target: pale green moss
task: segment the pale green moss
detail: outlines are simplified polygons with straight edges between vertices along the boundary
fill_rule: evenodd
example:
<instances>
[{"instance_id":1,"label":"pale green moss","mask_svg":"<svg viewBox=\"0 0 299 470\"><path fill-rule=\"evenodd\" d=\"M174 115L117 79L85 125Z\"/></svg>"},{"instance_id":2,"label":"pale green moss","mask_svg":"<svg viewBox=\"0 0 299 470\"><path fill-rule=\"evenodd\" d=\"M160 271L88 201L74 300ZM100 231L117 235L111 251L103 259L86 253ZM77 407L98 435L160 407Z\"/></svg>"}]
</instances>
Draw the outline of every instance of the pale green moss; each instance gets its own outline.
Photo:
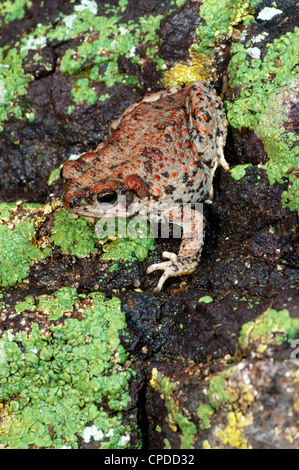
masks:
<instances>
[{"instance_id":1,"label":"pale green moss","mask_svg":"<svg viewBox=\"0 0 299 470\"><path fill-rule=\"evenodd\" d=\"M284 127L285 118L283 108L285 93L290 90L297 88L298 68L298 27L293 32L289 32L269 44L267 53L262 61L259 57L259 49L255 46L257 53L253 58L250 53L252 46L251 40L245 45L234 42L232 46L232 58L228 68L231 88L237 87L238 95L230 102L225 102L229 123L236 128L246 127L253 130L262 141L269 158L268 162L264 165L271 184L288 180L290 184L287 190L282 194L282 202L292 210L296 210L299 206L299 185L296 173L299 148L295 143L297 137L294 133L286 131ZM219 39L232 35L234 26L242 21L245 26L254 20L252 13L261 0L249 0L245 2L238 0L206 0L200 7L200 13L203 19L199 26L197 35L200 42L198 46L194 46L199 53L213 56L215 45ZM232 171L232 176L238 179L245 173L239 168Z\"/></svg>"},{"instance_id":2,"label":"pale green moss","mask_svg":"<svg viewBox=\"0 0 299 470\"><path fill-rule=\"evenodd\" d=\"M59 247L63 254L71 254L80 258L99 252L99 241L98 232L95 233L94 226L86 217L77 217L64 209L59 208L54 215L54 225L51 231L51 236L38 244L34 241L35 227L44 220L44 214L52 212L53 207L45 205L22 203L1 203L0 208L0 286L6 287L20 282L27 277L32 261L44 258L52 252L51 243ZM122 237L112 241L107 237L102 241L104 250L103 259L130 261L138 260L143 261L148 255L149 250L155 249L155 241L150 235L147 225L145 225L146 230L144 234L138 229L139 225L134 225L135 230L126 230L126 238ZM130 227L130 219L124 219L124 227ZM7 221L11 225L4 225Z\"/></svg>"},{"instance_id":3,"label":"pale green moss","mask_svg":"<svg viewBox=\"0 0 299 470\"><path fill-rule=\"evenodd\" d=\"M0 49L0 131L3 130L1 123L9 118L10 112L17 118L21 118L25 116L26 112L29 110L28 105L24 102L22 106L20 104L19 98L26 94L28 84L32 79L29 74L25 74L22 65L23 58L27 55L27 52L23 54L19 54L17 48L10 48L4 47Z\"/></svg>"},{"instance_id":4,"label":"pale green moss","mask_svg":"<svg viewBox=\"0 0 299 470\"><path fill-rule=\"evenodd\" d=\"M177 7L179 7L183 5L186 1L187 0L175 0L175 3Z\"/></svg>"},{"instance_id":5,"label":"pale green moss","mask_svg":"<svg viewBox=\"0 0 299 470\"><path fill-rule=\"evenodd\" d=\"M110 98L110 94L108 93L104 93L106 94L100 95L99 100L103 102L109 99Z\"/></svg>"},{"instance_id":6,"label":"pale green moss","mask_svg":"<svg viewBox=\"0 0 299 470\"><path fill-rule=\"evenodd\" d=\"M150 236L148 228L146 224L146 233L139 233L138 227L131 232L128 228L132 222L128 219L123 221L126 229L126 235L108 242L109 238L114 238L118 236L118 226L115 230L115 219L110 220L112 223L112 233L110 233L111 225L108 224L108 231L100 231L99 224L102 226L106 219L100 219L94 230L94 228L87 218L83 217L77 218L64 209L57 211L55 218L55 222L50 241L59 246L64 254L69 252L79 257L87 256L98 251L96 245L100 239L103 244L103 252L102 259L118 261L133 261L137 259L142 262L148 255L149 250L155 249L155 240Z\"/></svg>"},{"instance_id":7,"label":"pale green moss","mask_svg":"<svg viewBox=\"0 0 299 470\"><path fill-rule=\"evenodd\" d=\"M175 421L179 427L182 433L181 438L180 450L181 449L192 449L193 447L194 438L198 431L196 426L192 421L176 411L173 412L173 417Z\"/></svg>"},{"instance_id":8,"label":"pale green moss","mask_svg":"<svg viewBox=\"0 0 299 470\"><path fill-rule=\"evenodd\" d=\"M20 282L28 276L29 270L34 261L44 258L50 254L52 250L48 243L35 241L35 231L41 221L42 223L44 213L49 213L53 209L48 205L43 205L36 203L28 203L20 201L14 203L0 203L0 286L6 287Z\"/></svg>"},{"instance_id":9,"label":"pale green moss","mask_svg":"<svg viewBox=\"0 0 299 470\"><path fill-rule=\"evenodd\" d=\"M137 62L141 59L135 49L141 41L145 43L149 42L146 48L146 55L157 62L158 67L163 67L164 63L161 58L156 57L155 53L158 42L158 36L156 32L158 28L162 15L145 17L140 17L136 23L130 22L128 24L116 22L120 19L117 16L120 10L116 8L112 17L99 17L89 18L90 14L88 11L83 11L80 17L91 24L93 31L101 31L99 38L91 40L91 33L87 33L85 40L76 50L68 50L63 57L61 63L61 71L66 74L78 74L82 72L83 76L76 81L76 86L72 90L72 95L75 102L84 101L92 104L98 98L96 92L92 88L91 82L94 81L104 82L109 88L118 82L124 82L127 84L138 84L139 80L136 76L120 73L118 67L118 59L120 55L127 57L133 62ZM87 69L85 66L87 60L89 64ZM105 66L104 72L99 68ZM80 24L82 28L82 20Z\"/></svg>"},{"instance_id":10,"label":"pale green moss","mask_svg":"<svg viewBox=\"0 0 299 470\"><path fill-rule=\"evenodd\" d=\"M121 261L119 260L125 261L134 260L136 257L139 261L143 261L148 255L148 250L155 250L155 243L154 239L138 238L132 240L127 238L125 239L120 239L112 241L106 244L103 248L105 252L102 256L102 259Z\"/></svg>"},{"instance_id":11,"label":"pale green moss","mask_svg":"<svg viewBox=\"0 0 299 470\"><path fill-rule=\"evenodd\" d=\"M43 207L43 205L39 203L30 203L23 201L21 206L23 210L27 211L28 213L32 212L36 212L38 208L39 209L42 209Z\"/></svg>"},{"instance_id":12,"label":"pale green moss","mask_svg":"<svg viewBox=\"0 0 299 470\"><path fill-rule=\"evenodd\" d=\"M81 102L85 102L90 104L94 104L97 101L98 97L96 91L90 87L90 80L87 78L81 78L76 81L76 87L72 89L71 93L74 99L75 103Z\"/></svg>"}]
</instances>

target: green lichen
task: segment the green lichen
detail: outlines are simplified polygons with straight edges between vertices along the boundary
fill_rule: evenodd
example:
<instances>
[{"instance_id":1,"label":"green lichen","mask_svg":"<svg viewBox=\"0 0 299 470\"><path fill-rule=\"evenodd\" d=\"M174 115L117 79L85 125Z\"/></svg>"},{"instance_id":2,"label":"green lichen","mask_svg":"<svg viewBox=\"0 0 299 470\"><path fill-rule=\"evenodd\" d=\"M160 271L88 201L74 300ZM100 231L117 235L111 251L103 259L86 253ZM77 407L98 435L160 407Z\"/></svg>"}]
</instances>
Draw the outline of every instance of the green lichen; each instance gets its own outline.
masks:
<instances>
[{"instance_id":1,"label":"green lichen","mask_svg":"<svg viewBox=\"0 0 299 470\"><path fill-rule=\"evenodd\" d=\"M293 32L289 32L276 39L268 45L268 52L261 61L258 48L254 46L257 51L253 58L251 54L253 44L250 40L245 46L233 41L232 50L233 55L229 67L230 80L229 84L232 89L236 88L238 95L234 97L233 102L225 102L229 123L236 128L246 127L253 130L262 141L269 158L268 162L263 166L266 170L271 184L288 180L289 184L288 188L282 195L283 205L295 211L299 206L299 183L296 174L299 148L296 144L297 138L295 132L287 132L284 126L286 118L284 114L284 100L288 91L298 89L298 27ZM245 2L238 0L205 0L200 8L200 13L203 19L198 28L197 36L200 42L195 48L198 53L213 56L215 45L219 39L232 35L234 26L242 21L245 26L254 20L252 13L261 0L249 0ZM241 168L232 171L232 176L239 179L242 173Z\"/></svg>"},{"instance_id":2,"label":"green lichen","mask_svg":"<svg viewBox=\"0 0 299 470\"><path fill-rule=\"evenodd\" d=\"M59 176L60 175L61 167L57 168L55 168L51 173L48 179L47 184L48 186L52 186L51 185Z\"/></svg>"},{"instance_id":3,"label":"green lichen","mask_svg":"<svg viewBox=\"0 0 299 470\"><path fill-rule=\"evenodd\" d=\"M151 237L150 233L150 229L146 221L136 217L133 219L101 219L96 226L96 235L103 242L111 238L120 237L115 240L109 241L103 245L104 254L102 255L102 259L121 261L133 261L137 259L142 262L148 255L149 250L154 250L156 246L154 238Z\"/></svg>"},{"instance_id":4,"label":"green lichen","mask_svg":"<svg viewBox=\"0 0 299 470\"><path fill-rule=\"evenodd\" d=\"M79 257L84 257L97 252L95 245L98 241L94 234L91 223L84 217L75 218L73 215L64 209L57 211L54 220L54 227L52 230L52 235L50 239L51 242L60 247L63 254L70 253Z\"/></svg>"},{"instance_id":5,"label":"green lichen","mask_svg":"<svg viewBox=\"0 0 299 470\"><path fill-rule=\"evenodd\" d=\"M0 48L0 131L3 130L1 123L9 118L9 114L13 114L17 118L21 118L25 117L27 112L30 111L29 106L24 99L21 106L21 99L26 93L28 84L32 79L29 74L25 74L22 65L23 58L27 55L26 53L20 54L16 48L2 47L4 48Z\"/></svg>"},{"instance_id":6,"label":"green lichen","mask_svg":"<svg viewBox=\"0 0 299 470\"><path fill-rule=\"evenodd\" d=\"M243 427L250 425L250 417L242 414L238 409L238 403L242 400L248 407L254 400L254 396L246 387L241 384L231 387L228 384L230 375L234 370L235 366L213 375L210 381L207 393L210 400L210 403L201 403L198 408L197 413L200 420L200 428L204 430L211 427L210 417L219 410L223 415L223 412L228 411L227 417L228 425L223 429L215 428L213 432L220 440L225 445L229 444L233 448L246 448L246 441L243 432ZM203 444L203 448L212 448L206 440Z\"/></svg>"},{"instance_id":7,"label":"green lichen","mask_svg":"<svg viewBox=\"0 0 299 470\"><path fill-rule=\"evenodd\" d=\"M98 97L96 91L90 87L90 80L87 78L81 78L76 81L76 87L71 90L71 93L76 103L81 102L85 102L89 104L93 104L97 101Z\"/></svg>"},{"instance_id":8,"label":"green lichen","mask_svg":"<svg viewBox=\"0 0 299 470\"><path fill-rule=\"evenodd\" d=\"M20 282L27 277L32 261L44 258L52 252L51 243L59 247L63 254L71 254L81 258L99 252L99 231L95 233L93 224L85 217L77 217L64 209L59 208L54 215L54 224L49 238L43 239L39 246L34 241L35 229L44 219L44 214L54 211L53 207L46 205L22 203L1 203L0 208L0 286L6 287ZM155 241L150 235L147 225L137 223L124 219L125 237L110 241L105 232L104 239L102 239L104 253L102 258L107 260L142 261L148 256L149 250L155 249ZM141 230L144 225L145 233Z\"/></svg>"},{"instance_id":9,"label":"green lichen","mask_svg":"<svg viewBox=\"0 0 299 470\"><path fill-rule=\"evenodd\" d=\"M21 313L24 311L32 311L36 310L35 301L34 297L32 296L27 296L24 301L16 303L15 308L15 309L17 313Z\"/></svg>"},{"instance_id":10,"label":"green lichen","mask_svg":"<svg viewBox=\"0 0 299 470\"><path fill-rule=\"evenodd\" d=\"M127 24L119 22L117 15L120 9L116 9L113 16L109 18L105 17L95 17L87 19L90 13L87 11L82 12L81 16L86 18L88 24L92 24L93 31L100 31L100 35L97 39L91 40L90 33L87 33L84 42L75 50L68 50L63 57L61 63L61 72L67 74L84 74L84 76L79 78L76 82L76 86L72 90L72 95L75 102L85 101L91 104L95 102L98 98L96 91L92 87L92 81L105 83L109 87L113 86L115 83L138 84L139 80L137 76L120 73L118 66L118 59L120 55L127 57L134 63L139 61L140 57L136 51L137 46L141 42L147 43L149 41L145 51L147 56L155 60L158 67L163 67L164 63L160 58L156 57L155 52L158 42L158 35L156 34L162 15L157 15L157 17L140 17L136 23L131 21Z\"/></svg>"},{"instance_id":11,"label":"green lichen","mask_svg":"<svg viewBox=\"0 0 299 470\"><path fill-rule=\"evenodd\" d=\"M201 297L198 301L199 302L205 303L209 303L213 302L213 298L210 296L205 296Z\"/></svg>"},{"instance_id":12,"label":"green lichen","mask_svg":"<svg viewBox=\"0 0 299 470\"><path fill-rule=\"evenodd\" d=\"M233 179L238 180L242 179L245 175L246 174L246 170L248 167L252 167L252 164L244 164L242 165L238 165L231 169L230 174Z\"/></svg>"},{"instance_id":13,"label":"green lichen","mask_svg":"<svg viewBox=\"0 0 299 470\"><path fill-rule=\"evenodd\" d=\"M15 223L14 229L11 230L4 225L0 225L0 286L6 287L20 282L28 276L28 272L32 261L37 259L41 259L48 255L51 251L48 247L43 250L36 246L32 242L35 232L33 223L29 218L25 217L21 221Z\"/></svg>"},{"instance_id":14,"label":"green lichen","mask_svg":"<svg viewBox=\"0 0 299 470\"><path fill-rule=\"evenodd\" d=\"M129 381L132 376L132 371L122 366L128 355L120 343L118 331L126 327L125 317L120 308L120 300L115 297L107 301L102 293L89 294L91 305L85 309L82 303L83 319L70 318L56 326L50 325L47 333L43 333L37 324L32 324L30 334L22 333L13 336L11 332L4 333L0 341L0 398L4 404L0 412L2 422L0 434L0 443L10 448L49 447L61 448L66 447L79 448L79 438L88 441L91 429L100 443L100 448L125 448L130 440L130 426L122 424L123 411L130 402L128 391ZM81 301L77 295L77 303ZM73 291L74 299L77 292Z\"/></svg>"},{"instance_id":15,"label":"green lichen","mask_svg":"<svg viewBox=\"0 0 299 470\"><path fill-rule=\"evenodd\" d=\"M28 7L28 8L32 6L32 1L30 0L6 0L1 2L0 7L0 21L4 20L5 25L12 21L16 19L21 19L25 16L25 11L24 6Z\"/></svg>"},{"instance_id":16,"label":"green lichen","mask_svg":"<svg viewBox=\"0 0 299 470\"><path fill-rule=\"evenodd\" d=\"M38 203L29 203L24 201L23 203L22 201L22 209L29 212L29 214L32 210L34 213L37 209L41 209L43 206L42 204Z\"/></svg>"},{"instance_id":17,"label":"green lichen","mask_svg":"<svg viewBox=\"0 0 299 470\"><path fill-rule=\"evenodd\" d=\"M75 288L68 287L64 287L56 291L53 296L46 295L41 297L39 301L39 311L46 312L51 314L49 318L50 322L51 321L57 320L64 312L68 311L72 311L76 303L77 299L77 292Z\"/></svg>"},{"instance_id":18,"label":"green lichen","mask_svg":"<svg viewBox=\"0 0 299 470\"><path fill-rule=\"evenodd\" d=\"M104 83L108 88L117 83L123 83L137 85L139 81L139 76L120 72L118 62L120 56L124 56L134 63L138 63L146 57L152 59L159 70L165 67L164 61L157 55L159 39L157 32L163 15L139 17L136 21L130 20L125 24L121 19L127 2L119 1L117 5L112 7L106 4L106 15L98 16L98 5L94 0L86 1L82 0L80 4L75 4L73 12L68 15L58 13L56 20L50 24L40 25L14 42L14 47L8 46L0 47L0 131L2 130L1 123L7 120L12 113L17 118L32 121L34 117L28 101L25 97L28 84L33 80L33 76L25 73L22 64L27 55L29 50L37 50L32 60L40 64L41 57L37 51L52 40L63 41L72 40L83 34L85 40L77 48L66 50L60 62L60 73L73 76L74 85L71 91L71 95L75 103L86 102L92 105L98 99L103 101L109 98L107 93L99 96L93 87L96 82ZM141 56L138 51L138 44L145 44ZM3 10L12 2L4 2ZM75 107L69 105L68 112L72 111ZM19 0L18 4L30 3ZM20 8L16 9L21 12Z\"/></svg>"},{"instance_id":19,"label":"green lichen","mask_svg":"<svg viewBox=\"0 0 299 470\"><path fill-rule=\"evenodd\" d=\"M252 14L254 11L254 7L262 0L250 0L244 2L243 0L205 0L200 7L200 14L203 19L198 28L197 35L200 42L196 49L200 53L208 55L214 55L213 49L217 41L227 35L232 35L233 27L234 26L242 21L246 24L254 20Z\"/></svg>"},{"instance_id":20,"label":"green lichen","mask_svg":"<svg viewBox=\"0 0 299 470\"><path fill-rule=\"evenodd\" d=\"M109 99L110 98L110 94L109 93L105 93L105 94L99 96L99 100L103 102Z\"/></svg>"},{"instance_id":21,"label":"green lichen","mask_svg":"<svg viewBox=\"0 0 299 470\"><path fill-rule=\"evenodd\" d=\"M285 129L284 124L287 118L284 114L284 100L290 91L298 89L298 65L297 61L298 51L298 38L299 28L295 28L294 32L289 32L268 44L268 50L263 60L256 58L249 60L248 49L249 44L245 45L234 43L232 50L233 54L229 67L230 79L229 83L232 89L238 87L238 96L235 96L233 102L226 102L227 116L231 125L237 128L246 127L253 130L262 141L270 161L264 165L271 185L276 181L281 182L288 180L290 184L288 189L282 196L283 203L293 210L299 207L299 187L295 172L297 165L299 148L295 144L296 136L293 132L289 132Z\"/></svg>"},{"instance_id":22,"label":"green lichen","mask_svg":"<svg viewBox=\"0 0 299 470\"><path fill-rule=\"evenodd\" d=\"M225 385L227 378L227 372L223 371L211 379L208 391L208 395L210 398L210 404L213 409L218 410L221 405L234 402L236 398L231 390L226 389Z\"/></svg>"},{"instance_id":23,"label":"green lichen","mask_svg":"<svg viewBox=\"0 0 299 470\"><path fill-rule=\"evenodd\" d=\"M193 443L195 435L198 431L196 426L190 419L175 411L174 410L173 417L174 419L177 424L182 432L181 439L180 449L192 449L193 447Z\"/></svg>"},{"instance_id":24,"label":"green lichen","mask_svg":"<svg viewBox=\"0 0 299 470\"><path fill-rule=\"evenodd\" d=\"M290 342L299 335L299 319L290 317L289 311L285 309L278 311L274 309L269 309L253 321L251 321L243 325L239 337L239 346L243 349L247 348L251 342L255 342L259 343L258 350L259 352L263 352L270 344L275 344L279 345L286 341Z\"/></svg>"},{"instance_id":25,"label":"green lichen","mask_svg":"<svg viewBox=\"0 0 299 470\"><path fill-rule=\"evenodd\" d=\"M117 219L112 219L108 221L108 227L104 218L99 220L94 231L92 224L84 217L77 218L64 209L57 211L55 218L55 222L50 241L59 246L64 254L70 253L79 257L84 257L97 252L98 250L95 245L101 240L103 244L103 252L102 259L118 261L133 261L137 259L142 262L148 255L148 251L155 249L155 240L150 236L147 224L145 227L146 232L143 232L144 224L140 224L140 231L138 221L133 222L134 226L134 230L130 228L132 221L128 219L123 219L125 230L124 236L115 240L107 241L111 238L117 237L119 228L117 223ZM104 230L100 230L100 225Z\"/></svg>"},{"instance_id":26,"label":"green lichen","mask_svg":"<svg viewBox=\"0 0 299 470\"><path fill-rule=\"evenodd\" d=\"M138 239L119 239L106 244L103 248L105 252L102 257L102 259L112 260L119 261L128 261L133 260L137 258L139 261L143 261L148 255L148 250L155 250L155 243L153 239L145 239L142 238Z\"/></svg>"},{"instance_id":27,"label":"green lichen","mask_svg":"<svg viewBox=\"0 0 299 470\"><path fill-rule=\"evenodd\" d=\"M120 264L116 263L111 266L110 267L108 270L109 272L113 272L118 270L119 269L119 265Z\"/></svg>"},{"instance_id":28,"label":"green lichen","mask_svg":"<svg viewBox=\"0 0 299 470\"><path fill-rule=\"evenodd\" d=\"M180 449L192 449L195 436L197 433L197 426L188 418L187 418L180 413L174 399L172 398L172 394L177 387L177 383L172 383L168 377L164 377L159 373L157 369L153 369L152 374L152 378L150 382L154 389L161 393L165 401L165 404L169 417L168 421L170 426L173 431L177 431L177 427L181 430L180 441ZM171 448L169 441L165 441L165 448Z\"/></svg>"},{"instance_id":29,"label":"green lichen","mask_svg":"<svg viewBox=\"0 0 299 470\"><path fill-rule=\"evenodd\" d=\"M11 217L11 211L17 207L16 203L10 203L2 202L4 203L0 203L0 219L7 220Z\"/></svg>"},{"instance_id":30,"label":"green lichen","mask_svg":"<svg viewBox=\"0 0 299 470\"><path fill-rule=\"evenodd\" d=\"M214 409L208 404L200 404L197 411L197 416L199 417L200 421L200 429L204 430L210 428L211 424L210 423L210 417L215 413L215 409Z\"/></svg>"}]
</instances>

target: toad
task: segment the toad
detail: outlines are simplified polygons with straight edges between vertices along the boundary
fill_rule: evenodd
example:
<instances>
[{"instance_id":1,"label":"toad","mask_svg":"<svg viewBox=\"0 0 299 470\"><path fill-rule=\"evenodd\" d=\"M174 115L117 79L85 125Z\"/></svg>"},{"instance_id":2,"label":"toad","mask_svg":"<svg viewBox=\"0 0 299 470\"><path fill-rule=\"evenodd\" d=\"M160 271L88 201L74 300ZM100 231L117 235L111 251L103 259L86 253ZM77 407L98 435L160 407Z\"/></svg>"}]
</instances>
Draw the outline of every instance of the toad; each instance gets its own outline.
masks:
<instances>
[{"instance_id":1,"label":"toad","mask_svg":"<svg viewBox=\"0 0 299 470\"><path fill-rule=\"evenodd\" d=\"M164 219L166 212L172 223L183 226L183 232L179 253L164 252L162 256L166 261L148 266L147 274L157 270L163 270L156 289L160 291L168 278L192 273L198 264L203 244L204 218L202 212L195 209L193 205L213 197L212 179L217 166L221 165L226 170L230 170L223 153L226 137L226 121L222 102L211 85L203 81L197 81L183 88L175 87L145 96L142 100L130 106L121 117L112 123L109 137L94 150L83 155L79 159L65 162L62 171L65 192L64 205L68 210L79 215L98 218L105 217L118 217L120 213L127 217L150 212L155 214L156 219Z\"/></svg>"}]
</instances>

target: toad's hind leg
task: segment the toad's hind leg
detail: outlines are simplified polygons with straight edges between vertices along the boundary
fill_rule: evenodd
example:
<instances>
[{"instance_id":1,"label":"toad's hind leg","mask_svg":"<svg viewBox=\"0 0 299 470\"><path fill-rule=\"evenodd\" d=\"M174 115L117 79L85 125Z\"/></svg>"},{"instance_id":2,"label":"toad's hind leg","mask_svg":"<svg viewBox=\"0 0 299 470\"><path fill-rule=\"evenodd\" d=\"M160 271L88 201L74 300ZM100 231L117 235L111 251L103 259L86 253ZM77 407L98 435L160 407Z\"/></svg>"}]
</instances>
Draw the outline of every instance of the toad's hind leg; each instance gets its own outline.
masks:
<instances>
[{"instance_id":1,"label":"toad's hind leg","mask_svg":"<svg viewBox=\"0 0 299 470\"><path fill-rule=\"evenodd\" d=\"M225 159L224 152L224 147L226 142L227 132L227 123L222 101L218 96L215 100L215 105L217 112L217 128L216 137L217 159L218 165L221 165L225 170L229 171L229 166Z\"/></svg>"},{"instance_id":2,"label":"toad's hind leg","mask_svg":"<svg viewBox=\"0 0 299 470\"><path fill-rule=\"evenodd\" d=\"M156 292L161 290L165 281L169 278L193 273L198 263L203 245L204 229L204 217L202 213L190 207L184 207L184 211L179 208L176 212L171 214L173 223L183 226L183 235L178 255L170 252L163 252L162 256L170 261L154 264L148 267L147 273L150 273L156 270L163 270L164 272L160 278L157 287L155 288Z\"/></svg>"},{"instance_id":3,"label":"toad's hind leg","mask_svg":"<svg viewBox=\"0 0 299 470\"><path fill-rule=\"evenodd\" d=\"M210 199L214 198L213 197L213 177L216 170L220 164L226 171L230 170L229 166L225 158L224 153L224 148L226 140L227 132L227 125L226 118L221 99L217 96L215 99L215 107L217 112L216 115L217 120L216 141L216 158L213 163L210 170L211 179L211 183L208 194Z\"/></svg>"}]
</instances>

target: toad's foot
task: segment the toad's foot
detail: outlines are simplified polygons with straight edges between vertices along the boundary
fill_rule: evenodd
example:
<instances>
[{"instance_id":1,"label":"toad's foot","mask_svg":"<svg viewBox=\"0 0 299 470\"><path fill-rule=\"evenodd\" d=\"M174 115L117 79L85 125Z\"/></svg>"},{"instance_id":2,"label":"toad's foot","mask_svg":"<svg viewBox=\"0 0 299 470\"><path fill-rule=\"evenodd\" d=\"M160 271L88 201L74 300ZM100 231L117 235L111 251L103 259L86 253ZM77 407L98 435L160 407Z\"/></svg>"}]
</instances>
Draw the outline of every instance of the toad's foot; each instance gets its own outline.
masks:
<instances>
[{"instance_id":1,"label":"toad's foot","mask_svg":"<svg viewBox=\"0 0 299 470\"><path fill-rule=\"evenodd\" d=\"M173 277L180 276L186 274L191 274L195 270L197 263L197 259L191 260L183 259L179 256L174 253L170 252L163 252L162 257L171 260L165 262L153 264L147 268L147 274L151 273L156 270L163 270L164 272L159 281L157 286L154 290L159 292L162 288L164 283L168 278Z\"/></svg>"},{"instance_id":2,"label":"toad's foot","mask_svg":"<svg viewBox=\"0 0 299 470\"><path fill-rule=\"evenodd\" d=\"M198 263L203 244L204 228L204 217L201 211L194 210L187 204L182 211L182 208L171 211L171 216L174 224L180 224L183 229L183 235L178 255L171 252L163 252L162 256L170 261L154 264L148 267L147 273L150 273L156 270L163 270L164 272L159 281L155 291L160 291L162 288L165 281L169 278L193 273Z\"/></svg>"}]
</instances>

